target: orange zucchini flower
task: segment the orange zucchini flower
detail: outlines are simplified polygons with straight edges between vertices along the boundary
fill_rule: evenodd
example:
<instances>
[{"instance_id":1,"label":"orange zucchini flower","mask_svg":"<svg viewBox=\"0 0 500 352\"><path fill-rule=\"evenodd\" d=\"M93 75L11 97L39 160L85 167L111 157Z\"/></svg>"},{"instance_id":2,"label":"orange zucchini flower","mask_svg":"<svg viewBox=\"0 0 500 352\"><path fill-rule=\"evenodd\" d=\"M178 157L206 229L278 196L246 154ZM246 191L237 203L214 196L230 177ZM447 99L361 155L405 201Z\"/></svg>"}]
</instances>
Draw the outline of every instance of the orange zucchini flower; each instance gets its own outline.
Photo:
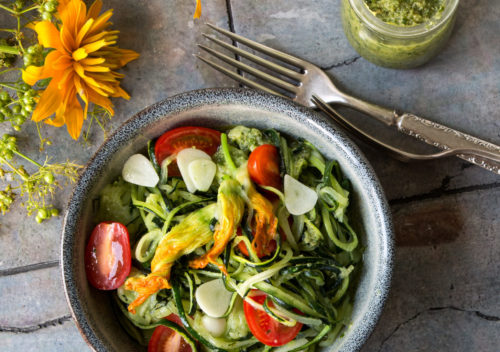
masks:
<instances>
[{"instance_id":1,"label":"orange zucchini flower","mask_svg":"<svg viewBox=\"0 0 500 352\"><path fill-rule=\"evenodd\" d=\"M85 3L80 0L61 0L56 15L62 24L58 27L49 21L42 21L35 24L34 29L38 35L39 43L46 48L54 48L46 57L43 67L30 66L23 70L22 78L26 83L33 85L40 79L51 78L49 85L42 94L31 119L36 122L43 121L54 126L59 127L66 124L69 133L73 139L78 139L84 120L86 119L89 103L93 103L102 107L113 115L113 106L109 98L118 96L129 100L129 96L120 86L120 80L125 76L114 71L122 67L132 60L138 58L139 54L131 50L120 49L116 45L118 31L105 30L112 24L108 21L112 14L112 10L108 10L99 16L102 6L102 0L96 0L87 11Z\"/></svg>"},{"instance_id":2,"label":"orange zucchini flower","mask_svg":"<svg viewBox=\"0 0 500 352\"><path fill-rule=\"evenodd\" d=\"M134 291L138 293L136 299L128 306L128 310L134 314L137 307L143 303L149 297L162 289L168 289L171 287L169 282L171 271L175 261L182 256L191 253L198 248L203 246L210 242L213 238L213 234L210 228L210 223L216 212L216 204L214 203L189 214L189 215L182 221L171 229L160 241L151 262L151 273L144 277L129 277L125 283L125 289Z\"/></svg>"}]
</instances>

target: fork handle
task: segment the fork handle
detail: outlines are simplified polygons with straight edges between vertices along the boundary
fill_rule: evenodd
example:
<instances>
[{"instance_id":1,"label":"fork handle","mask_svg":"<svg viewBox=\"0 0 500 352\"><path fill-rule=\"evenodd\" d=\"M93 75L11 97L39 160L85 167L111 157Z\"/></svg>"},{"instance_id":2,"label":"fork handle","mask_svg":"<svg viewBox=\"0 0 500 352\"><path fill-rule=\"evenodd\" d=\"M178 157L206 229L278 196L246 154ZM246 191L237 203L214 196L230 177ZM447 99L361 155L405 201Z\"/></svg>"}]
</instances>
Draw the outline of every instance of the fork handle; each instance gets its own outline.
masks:
<instances>
[{"instance_id":1,"label":"fork handle","mask_svg":"<svg viewBox=\"0 0 500 352\"><path fill-rule=\"evenodd\" d=\"M471 151L470 153L456 155L460 158L484 168L495 173L500 174L500 146L494 144L429 120L425 119L409 113L399 113L393 110L367 102L352 96L346 94L342 94L342 99L333 102L347 106L369 115L390 126L395 126L400 132L404 133L443 150L452 149L467 149Z\"/></svg>"},{"instance_id":2,"label":"fork handle","mask_svg":"<svg viewBox=\"0 0 500 352\"><path fill-rule=\"evenodd\" d=\"M425 119L409 113L397 114L396 121L397 129L401 132L411 136L441 149L467 149L471 150L470 154L459 154L458 157L495 173L500 174L500 146L494 144L429 120Z\"/></svg>"}]
</instances>

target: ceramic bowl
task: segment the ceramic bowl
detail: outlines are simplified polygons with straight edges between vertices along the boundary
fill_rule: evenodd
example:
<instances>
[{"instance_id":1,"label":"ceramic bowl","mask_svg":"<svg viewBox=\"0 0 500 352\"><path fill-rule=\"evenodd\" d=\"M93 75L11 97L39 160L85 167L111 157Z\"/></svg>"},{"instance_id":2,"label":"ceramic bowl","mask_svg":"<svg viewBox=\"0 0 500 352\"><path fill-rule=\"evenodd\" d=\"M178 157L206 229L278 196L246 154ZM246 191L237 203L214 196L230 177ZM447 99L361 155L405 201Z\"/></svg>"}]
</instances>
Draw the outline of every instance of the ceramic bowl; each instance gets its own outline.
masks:
<instances>
[{"instance_id":1,"label":"ceramic bowl","mask_svg":"<svg viewBox=\"0 0 500 352\"><path fill-rule=\"evenodd\" d=\"M184 125L195 125L215 128L241 124L261 128L274 128L291 136L305 138L314 144L326 157L338 160L344 173L352 182L353 196L351 205L361 242L365 247L362 269L358 279L351 324L342 337L323 351L357 351L368 337L379 317L389 289L392 269L393 237L390 213L383 191L373 170L356 145L343 134L334 124L318 113L285 99L252 90L240 89L208 89L181 94L153 105L140 112L122 125L100 148L88 163L74 189L64 221L62 238L61 263L65 292L72 314L81 333L91 348L97 351L145 351L120 326L112 310L110 293L93 289L87 281L84 266L84 248L94 225L93 220L92 203L101 188L119 175L125 160L132 154L144 150L148 140L157 137L167 130Z\"/></svg>"}]
</instances>

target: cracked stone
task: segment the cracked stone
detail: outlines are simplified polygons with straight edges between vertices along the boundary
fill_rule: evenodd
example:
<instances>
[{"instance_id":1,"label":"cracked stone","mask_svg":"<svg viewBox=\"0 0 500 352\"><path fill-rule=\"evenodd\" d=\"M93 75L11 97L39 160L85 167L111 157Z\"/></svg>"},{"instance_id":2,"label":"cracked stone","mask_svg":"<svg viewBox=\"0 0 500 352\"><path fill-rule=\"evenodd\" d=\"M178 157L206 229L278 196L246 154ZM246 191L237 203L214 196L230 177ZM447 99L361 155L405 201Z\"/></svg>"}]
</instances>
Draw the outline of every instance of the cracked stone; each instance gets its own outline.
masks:
<instances>
[{"instance_id":1,"label":"cracked stone","mask_svg":"<svg viewBox=\"0 0 500 352\"><path fill-rule=\"evenodd\" d=\"M0 333L5 332L14 333L18 334L19 333L32 333L42 329L50 327L64 324L66 322L71 320L71 315L65 315L65 316L54 319L47 321L42 322L36 325L30 326L21 327L11 326L0 326Z\"/></svg>"},{"instance_id":2,"label":"cracked stone","mask_svg":"<svg viewBox=\"0 0 500 352\"><path fill-rule=\"evenodd\" d=\"M2 346L2 351L33 351L36 345L36 351L73 351L86 352L90 350L80 335L75 325L71 319L62 323L32 332L26 334L20 333L4 332L0 333L0 339Z\"/></svg>"},{"instance_id":3,"label":"cracked stone","mask_svg":"<svg viewBox=\"0 0 500 352\"><path fill-rule=\"evenodd\" d=\"M500 224L498 213L500 206L500 187L445 196L392 206L398 246L396 250L396 263L390 295L380 321L362 352L377 351L382 344L382 351L497 351L490 342L498 340L497 334L500 314L500 302L498 298L500 284L498 280L500 249L500 241L497 235ZM455 341L462 341L464 347L458 348ZM431 348L427 345L436 339L436 346ZM448 223L438 223L440 218Z\"/></svg>"},{"instance_id":4,"label":"cracked stone","mask_svg":"<svg viewBox=\"0 0 500 352\"><path fill-rule=\"evenodd\" d=\"M0 277L0 297L2 297L2 308L0 311L0 327L16 327L21 329L39 325L45 322L65 316L69 314L69 309L67 306L62 287L60 272L58 267L51 267L53 268L40 269L14 275Z\"/></svg>"},{"instance_id":5,"label":"cracked stone","mask_svg":"<svg viewBox=\"0 0 500 352\"><path fill-rule=\"evenodd\" d=\"M482 313L475 311L470 311L454 307L441 307L437 308L431 308L418 313L414 316L398 325L382 342L377 352L400 351L471 351L496 352L500 343L500 336L491 325L496 323L500 318L492 319L484 318ZM413 337L408 340L408 334Z\"/></svg>"}]
</instances>

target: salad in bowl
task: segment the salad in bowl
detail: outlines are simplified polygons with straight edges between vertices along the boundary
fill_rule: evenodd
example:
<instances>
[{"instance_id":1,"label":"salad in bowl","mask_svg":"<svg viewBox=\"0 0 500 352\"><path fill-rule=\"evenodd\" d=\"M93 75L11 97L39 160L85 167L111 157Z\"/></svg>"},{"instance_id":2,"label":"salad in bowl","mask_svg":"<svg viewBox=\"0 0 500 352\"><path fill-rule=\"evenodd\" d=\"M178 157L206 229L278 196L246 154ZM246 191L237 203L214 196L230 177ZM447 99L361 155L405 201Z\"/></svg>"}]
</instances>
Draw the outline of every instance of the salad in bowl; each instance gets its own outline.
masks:
<instances>
[{"instance_id":1,"label":"salad in bowl","mask_svg":"<svg viewBox=\"0 0 500 352\"><path fill-rule=\"evenodd\" d=\"M85 248L85 271L89 284L100 290L111 291L116 316L127 333L150 352L227 351L313 351L323 346L330 346L350 323L356 286L353 282L362 267L363 248L354 229L361 227L351 220L349 208L353 192L349 179L344 176L338 163L325 157L310 140L292 138L274 129L260 129L239 125L225 130L193 126L172 128L147 144L146 151L129 157L124 163L120 177L103 187L93 204L96 223Z\"/></svg>"}]
</instances>

